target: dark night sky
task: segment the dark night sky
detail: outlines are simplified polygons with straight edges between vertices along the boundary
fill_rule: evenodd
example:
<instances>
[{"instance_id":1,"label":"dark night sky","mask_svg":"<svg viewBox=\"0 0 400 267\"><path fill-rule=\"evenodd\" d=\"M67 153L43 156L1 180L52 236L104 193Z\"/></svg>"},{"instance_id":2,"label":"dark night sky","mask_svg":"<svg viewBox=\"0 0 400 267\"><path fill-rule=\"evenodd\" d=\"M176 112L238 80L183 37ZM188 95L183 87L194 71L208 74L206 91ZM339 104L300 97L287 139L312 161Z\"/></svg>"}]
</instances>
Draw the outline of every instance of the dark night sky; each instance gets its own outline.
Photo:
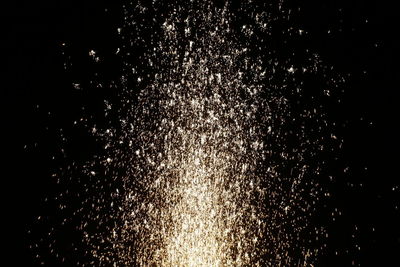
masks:
<instances>
[{"instance_id":1,"label":"dark night sky","mask_svg":"<svg viewBox=\"0 0 400 267\"><path fill-rule=\"evenodd\" d=\"M106 4L95 1L15 1L5 13L7 33L2 35L3 54L6 58L6 83L3 82L4 121L2 130L7 136L3 139L6 149L3 155L7 158L2 176L3 204L2 220L6 222L7 227L2 227L6 252L3 259L14 264L4 266L37 266L29 249L31 235L26 234L38 215L45 212L40 200L53 193L54 186L50 177L52 170L65 163L60 159L51 160L53 155L59 155L59 129L64 128L69 141L64 145L74 159L88 159L96 145L85 134L73 128L70 123L79 118L81 106L90 106L105 97L106 92L82 92L74 90L71 85L71 79L90 79L89 64L83 59L91 48L104 49L116 46L118 40L115 29L122 23L120 5L116 2ZM336 222L327 224L332 237L328 239L328 251L321 259L320 266L351 266L352 260L363 266L400 266L400 183L397 169L399 145L397 127L398 87L394 55L398 48L396 36L394 1L328 0L298 1L304 15L296 19L309 32L311 48L319 54L326 65L333 65L339 72L351 74L345 83L341 110L335 110L336 121L346 124L341 133L345 141L340 164L350 167L346 174L340 174L330 190L334 196L328 205L340 208L343 212ZM79 66L72 73L64 70L63 65L72 57ZM346 255L334 256L337 248L351 251ZM360 252L353 251L356 243L362 247ZM114 65L109 70L111 77ZM64 235L74 236L72 232ZM64 49L62 43L68 44Z\"/></svg>"}]
</instances>

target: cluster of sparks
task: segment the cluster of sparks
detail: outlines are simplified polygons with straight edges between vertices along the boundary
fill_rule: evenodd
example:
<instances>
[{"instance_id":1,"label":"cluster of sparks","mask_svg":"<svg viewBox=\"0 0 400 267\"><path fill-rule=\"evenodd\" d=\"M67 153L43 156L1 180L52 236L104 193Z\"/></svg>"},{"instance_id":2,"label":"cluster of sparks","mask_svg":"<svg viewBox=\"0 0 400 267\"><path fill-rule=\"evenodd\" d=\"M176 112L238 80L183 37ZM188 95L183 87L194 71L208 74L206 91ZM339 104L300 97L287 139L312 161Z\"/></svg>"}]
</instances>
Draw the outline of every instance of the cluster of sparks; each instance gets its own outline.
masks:
<instances>
[{"instance_id":1,"label":"cluster of sparks","mask_svg":"<svg viewBox=\"0 0 400 267\"><path fill-rule=\"evenodd\" d=\"M309 160L318 156L317 151L322 151L320 140L332 136L327 132L311 135L312 127L327 127L322 114L313 107L306 107L294 116L289 97L302 94L301 82L296 82L295 71L307 72L288 64L278 64L273 60L267 61L260 56L251 56L251 47L244 43L237 42L237 30L233 26L228 6L218 7L206 0L183 7L178 5L159 23L161 35L153 44L153 53L142 58L150 66L156 65L150 80L137 96L130 95L125 76L120 79L124 97L119 119L119 129L94 130L106 143L104 159L95 158L103 165L104 173L90 169L98 163L87 164L82 173L92 177L80 183L87 191L98 191L86 198L75 214L80 217L79 229L96 266L299 266L311 264L320 248L315 240L325 234L322 228L309 228L308 221L313 212L313 205L323 193L316 180L321 166L310 166ZM261 31L267 36L270 16L263 14L253 14L254 24L241 26L240 33L252 40L255 31ZM118 30L122 35L133 28L140 34L140 23L127 14L126 27ZM147 8L139 4L133 9L138 18ZM313 59L304 65L315 71L318 60ZM117 52L121 54L130 49L125 47ZM96 56L94 51L90 51L90 56ZM107 177L101 182L98 177Z\"/></svg>"}]
</instances>

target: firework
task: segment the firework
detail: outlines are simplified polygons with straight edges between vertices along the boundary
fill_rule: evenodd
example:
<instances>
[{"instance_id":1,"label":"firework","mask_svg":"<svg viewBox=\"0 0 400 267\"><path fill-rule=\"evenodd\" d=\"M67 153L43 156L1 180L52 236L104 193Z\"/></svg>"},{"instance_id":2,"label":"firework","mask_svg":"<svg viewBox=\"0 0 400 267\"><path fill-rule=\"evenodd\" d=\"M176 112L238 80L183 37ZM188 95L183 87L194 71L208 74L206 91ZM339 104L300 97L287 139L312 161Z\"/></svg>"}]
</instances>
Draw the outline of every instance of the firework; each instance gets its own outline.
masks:
<instances>
[{"instance_id":1,"label":"firework","mask_svg":"<svg viewBox=\"0 0 400 267\"><path fill-rule=\"evenodd\" d=\"M286 21L290 12L283 10L281 2L269 6L271 12L258 12L256 4L244 3L237 12L248 17L245 24L236 19L230 3L220 6L208 1L200 1L182 5L176 2L163 12L161 3L125 5L125 26L117 29L124 43L116 52L124 62L123 74L117 82L120 103L110 127L92 127L91 132L104 144L102 153L83 166L75 167L70 179L76 182L82 203L62 203L60 207L68 206L79 220L77 226L92 262L98 266L301 266L313 263L321 247L317 240L325 235L323 228L309 228L309 222L316 204L325 191L317 182L324 167L321 156L327 149L325 140L336 139L326 118L321 104L302 106L307 78L323 76L325 69L317 56L305 50L301 56L305 59L299 62L289 56L285 59L277 58L273 48L268 51L264 42L269 42L275 21ZM302 29L287 28L288 35L299 39L304 33ZM129 62L139 46L144 50L135 66ZM101 62L101 57L93 49L88 53L95 63ZM322 97L329 97L329 88L321 89ZM107 101L105 114L115 109ZM151 17L155 9L160 15Z\"/></svg>"}]
</instances>

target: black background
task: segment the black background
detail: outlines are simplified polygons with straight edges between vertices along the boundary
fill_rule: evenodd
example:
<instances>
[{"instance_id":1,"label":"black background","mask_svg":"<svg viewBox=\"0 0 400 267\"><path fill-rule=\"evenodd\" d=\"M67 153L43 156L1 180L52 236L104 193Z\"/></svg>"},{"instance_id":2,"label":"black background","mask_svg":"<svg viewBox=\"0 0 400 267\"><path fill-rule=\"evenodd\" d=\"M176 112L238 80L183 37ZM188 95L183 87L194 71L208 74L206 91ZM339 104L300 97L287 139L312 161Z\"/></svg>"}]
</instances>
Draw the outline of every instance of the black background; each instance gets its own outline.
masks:
<instances>
[{"instance_id":1,"label":"black background","mask_svg":"<svg viewBox=\"0 0 400 267\"><path fill-rule=\"evenodd\" d=\"M74 64L82 64L73 74L66 72L63 66L69 59L69 55L85 58L90 48L105 49L117 45L116 28L122 24L122 15L119 1L105 3L87 1L20 1L5 9L4 15L7 31L2 34L3 52L6 64L5 81L2 86L3 125L2 132L6 134L3 151L5 158L1 183L3 200L2 221L6 223L2 228L2 242L6 248L2 261L10 262L7 266L35 266L41 262L34 260L35 253L30 251L31 237L28 232L38 215L45 213L41 200L52 193L54 185L50 177L53 170L64 164L61 159L51 159L55 155L59 155L61 144L67 148L71 158L86 159L96 147L85 134L73 128L71 122L79 120L82 106L90 106L102 99L104 92L97 93L91 92L83 93L72 88L70 78L90 76L87 62L76 59ZM303 16L298 21L311 36L312 49L318 53L325 64L334 66L339 72L350 74L345 85L341 108L336 120L345 124L341 133L345 141L341 163L349 168L348 173L340 175L330 190L334 196L329 204L343 212L336 222L328 225L330 236L326 253L321 258L318 266L400 266L400 216L398 164L397 103L397 67L394 59L397 48L394 5L390 1L332 0L296 2L302 9ZM64 128L69 140L67 144L60 142L59 128ZM359 252L355 245L362 247ZM64 235L74 236L73 232Z\"/></svg>"}]
</instances>

